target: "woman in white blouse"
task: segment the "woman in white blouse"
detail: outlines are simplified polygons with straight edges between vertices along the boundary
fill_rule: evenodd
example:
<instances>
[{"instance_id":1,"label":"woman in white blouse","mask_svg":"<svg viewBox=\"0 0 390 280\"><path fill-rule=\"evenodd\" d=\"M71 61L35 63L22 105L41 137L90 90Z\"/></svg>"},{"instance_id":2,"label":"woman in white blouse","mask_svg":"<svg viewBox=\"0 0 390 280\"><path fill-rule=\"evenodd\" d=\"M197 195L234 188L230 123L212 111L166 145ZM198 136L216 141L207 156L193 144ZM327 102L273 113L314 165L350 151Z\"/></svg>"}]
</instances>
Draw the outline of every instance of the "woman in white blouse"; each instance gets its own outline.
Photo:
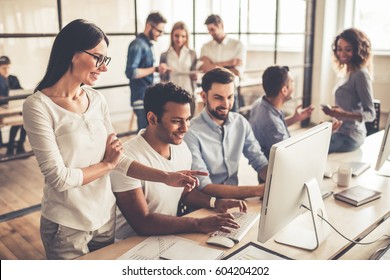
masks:
<instances>
[{"instance_id":1,"label":"woman in white blouse","mask_svg":"<svg viewBox=\"0 0 390 280\"><path fill-rule=\"evenodd\" d=\"M72 259L112 243L114 239L115 198L112 192L109 175L110 171L120 172L132 177L150 181L159 181L172 186L191 188L196 185L196 179L191 176L198 172L186 171L168 173L144 166L125 156L120 140L116 138L110 119L107 104L102 94L88 86L93 86L101 73L106 72L111 58L106 56L109 41L103 31L94 24L79 19L71 22L60 31L55 40L51 52L46 74L35 90L34 94L27 98L23 107L24 126L33 150L45 179L44 193L42 201L41 236L48 259Z\"/></svg>"},{"instance_id":2,"label":"woman in white blouse","mask_svg":"<svg viewBox=\"0 0 390 280\"><path fill-rule=\"evenodd\" d=\"M168 67L169 71L160 75L161 81L170 81L183 88L193 95L196 84L195 83L197 78L196 69L197 59L196 52L188 47L189 34L187 26L184 22L178 22L173 25L171 33L171 43L169 49L165 52L161 54L160 63L166 63ZM194 112L194 101L191 105L191 111Z\"/></svg>"}]
</instances>

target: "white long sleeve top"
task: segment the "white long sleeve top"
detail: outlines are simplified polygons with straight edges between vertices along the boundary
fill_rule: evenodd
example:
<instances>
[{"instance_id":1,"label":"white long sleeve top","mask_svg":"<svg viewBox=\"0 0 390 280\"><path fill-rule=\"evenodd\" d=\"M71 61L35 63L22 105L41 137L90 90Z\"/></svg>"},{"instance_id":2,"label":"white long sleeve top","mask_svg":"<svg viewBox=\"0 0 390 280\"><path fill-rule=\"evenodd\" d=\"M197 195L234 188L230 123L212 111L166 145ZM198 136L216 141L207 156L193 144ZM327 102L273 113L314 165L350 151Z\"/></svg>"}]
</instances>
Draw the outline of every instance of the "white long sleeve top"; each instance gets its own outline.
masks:
<instances>
[{"instance_id":1,"label":"white long sleeve top","mask_svg":"<svg viewBox=\"0 0 390 280\"><path fill-rule=\"evenodd\" d=\"M69 111L57 105L47 96L39 91L28 97L24 103L23 110L24 127L26 131L32 148L45 179L44 193L42 200L42 216L56 223L79 230L91 231L99 228L109 221L115 207L115 199L111 189L111 185L108 173L101 177L83 186L83 173L81 169L101 162L104 156L107 136L114 131L111 124L107 104L102 94L94 89L83 87L89 100L89 106L85 113L79 114ZM116 169L122 173L126 173L133 160L123 155Z\"/></svg>"}]
</instances>

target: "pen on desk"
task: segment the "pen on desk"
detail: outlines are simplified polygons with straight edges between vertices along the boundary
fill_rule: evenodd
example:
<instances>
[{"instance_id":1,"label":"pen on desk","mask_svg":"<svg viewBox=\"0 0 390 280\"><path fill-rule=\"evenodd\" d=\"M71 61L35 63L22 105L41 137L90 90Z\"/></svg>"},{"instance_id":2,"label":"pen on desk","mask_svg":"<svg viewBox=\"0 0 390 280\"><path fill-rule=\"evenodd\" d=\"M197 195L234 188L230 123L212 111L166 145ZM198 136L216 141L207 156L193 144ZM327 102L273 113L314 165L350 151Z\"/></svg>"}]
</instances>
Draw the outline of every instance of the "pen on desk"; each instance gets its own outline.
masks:
<instances>
[{"instance_id":1,"label":"pen on desk","mask_svg":"<svg viewBox=\"0 0 390 280\"><path fill-rule=\"evenodd\" d=\"M333 194L333 191L329 191L329 192L324 193L322 196L323 199L325 199Z\"/></svg>"}]
</instances>

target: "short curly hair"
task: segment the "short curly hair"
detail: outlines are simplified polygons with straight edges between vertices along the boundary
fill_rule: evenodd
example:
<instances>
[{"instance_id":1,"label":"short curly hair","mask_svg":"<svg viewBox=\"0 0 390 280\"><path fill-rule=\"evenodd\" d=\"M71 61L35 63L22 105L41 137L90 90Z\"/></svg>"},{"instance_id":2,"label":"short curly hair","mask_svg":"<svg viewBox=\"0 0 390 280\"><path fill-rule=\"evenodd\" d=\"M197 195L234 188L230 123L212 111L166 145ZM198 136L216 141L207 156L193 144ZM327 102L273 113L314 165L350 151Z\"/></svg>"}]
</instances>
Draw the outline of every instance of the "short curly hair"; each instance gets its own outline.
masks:
<instances>
[{"instance_id":1,"label":"short curly hair","mask_svg":"<svg viewBox=\"0 0 390 280\"><path fill-rule=\"evenodd\" d=\"M353 50L353 56L350 63L353 69L359 69L364 66L368 65L371 55L371 43L369 39L365 33L355 28L351 28L344 30L341 34L337 35L332 45L333 54L340 69L343 65L339 60L337 56L337 44L340 38L346 41L352 46Z\"/></svg>"},{"instance_id":2,"label":"short curly hair","mask_svg":"<svg viewBox=\"0 0 390 280\"><path fill-rule=\"evenodd\" d=\"M149 112L153 112L157 117L157 121L160 122L164 113L164 106L169 102L173 102L181 104L191 104L193 101L192 96L189 92L177 85L171 82L165 83L158 83L154 85L149 86L145 91L144 101L144 105L145 115Z\"/></svg>"}]
</instances>

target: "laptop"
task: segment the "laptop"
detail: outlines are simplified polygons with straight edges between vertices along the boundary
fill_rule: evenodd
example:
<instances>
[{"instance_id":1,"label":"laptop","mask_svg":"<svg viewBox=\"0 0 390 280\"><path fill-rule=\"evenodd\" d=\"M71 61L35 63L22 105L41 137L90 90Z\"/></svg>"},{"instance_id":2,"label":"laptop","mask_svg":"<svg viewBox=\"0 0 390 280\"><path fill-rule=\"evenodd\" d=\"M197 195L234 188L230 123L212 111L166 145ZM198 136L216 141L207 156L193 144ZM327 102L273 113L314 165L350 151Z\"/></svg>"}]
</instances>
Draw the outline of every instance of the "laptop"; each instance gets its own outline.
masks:
<instances>
[{"instance_id":1,"label":"laptop","mask_svg":"<svg viewBox=\"0 0 390 280\"><path fill-rule=\"evenodd\" d=\"M331 178L333 173L336 172L340 164L348 164L352 169L352 176L358 176L362 174L365 171L370 168L371 164L370 163L362 162L347 162L331 161L327 161L324 173L324 177L329 178Z\"/></svg>"}]
</instances>

